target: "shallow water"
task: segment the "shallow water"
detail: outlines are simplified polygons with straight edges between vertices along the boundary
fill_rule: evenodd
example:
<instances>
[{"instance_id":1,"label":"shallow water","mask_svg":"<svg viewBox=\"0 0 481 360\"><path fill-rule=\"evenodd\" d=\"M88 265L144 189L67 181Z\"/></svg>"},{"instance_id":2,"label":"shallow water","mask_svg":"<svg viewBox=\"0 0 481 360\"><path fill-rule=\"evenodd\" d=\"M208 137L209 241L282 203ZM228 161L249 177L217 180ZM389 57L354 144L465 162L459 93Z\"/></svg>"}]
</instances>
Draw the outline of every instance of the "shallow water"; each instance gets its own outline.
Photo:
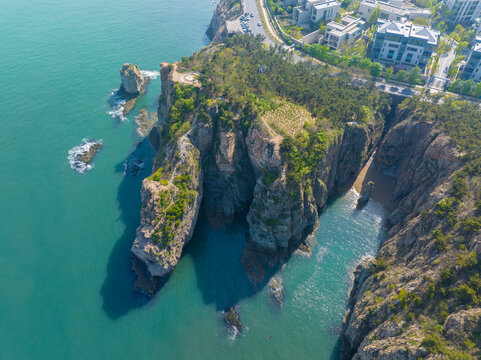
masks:
<instances>
[{"instance_id":1,"label":"shallow water","mask_svg":"<svg viewBox=\"0 0 481 360\"><path fill-rule=\"evenodd\" d=\"M158 62L179 60L208 43L204 35L213 10L209 0L187 1L146 0L130 1L17 0L2 4L0 11L0 81L2 85L0 133L0 186L2 190L0 210L0 334L1 359L97 358L234 359L336 358L336 343L354 266L365 254L374 254L383 235L382 220L385 212L380 205L371 202L361 213L355 209L356 194L350 192L335 201L320 218L320 230L317 234L318 243L309 259L294 255L281 274L284 280L285 304L280 310L264 290L254 293L249 286L239 260L247 229L245 221L239 220L225 230L211 229L202 215L193 238L173 275L157 296L149 301L133 292L129 261L129 249L139 221L141 179L150 173L152 154L151 146L137 135L133 119L142 105L155 112L161 79L152 79L147 93L140 98L133 112L123 122L111 116L111 93L119 86L119 70L125 61L136 63L145 71L158 71ZM94 159L94 167L81 175L70 168L67 152L84 139L103 139L103 148ZM221 310L238 302L246 331L234 340L222 325ZM125 171L125 159L145 165L133 172Z\"/></svg>"}]
</instances>

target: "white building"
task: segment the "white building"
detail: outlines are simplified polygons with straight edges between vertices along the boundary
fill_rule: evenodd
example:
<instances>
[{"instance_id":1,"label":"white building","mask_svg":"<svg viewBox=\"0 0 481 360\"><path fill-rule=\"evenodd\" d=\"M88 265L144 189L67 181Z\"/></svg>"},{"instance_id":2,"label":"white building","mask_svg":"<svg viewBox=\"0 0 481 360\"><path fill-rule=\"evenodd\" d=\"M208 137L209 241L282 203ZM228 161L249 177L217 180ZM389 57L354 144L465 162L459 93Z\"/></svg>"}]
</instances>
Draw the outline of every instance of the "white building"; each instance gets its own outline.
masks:
<instances>
[{"instance_id":1,"label":"white building","mask_svg":"<svg viewBox=\"0 0 481 360\"><path fill-rule=\"evenodd\" d=\"M452 13L450 17L450 20L456 23L469 23L473 21L480 15L481 11L481 0L443 0L443 4L447 6Z\"/></svg>"},{"instance_id":2,"label":"white building","mask_svg":"<svg viewBox=\"0 0 481 360\"><path fill-rule=\"evenodd\" d=\"M296 25L300 26L306 24L313 23L317 23L322 20L330 21L334 20L339 12L340 8L340 4L335 0L300 0L300 6L295 7L293 10L293 20Z\"/></svg>"},{"instance_id":3,"label":"white building","mask_svg":"<svg viewBox=\"0 0 481 360\"><path fill-rule=\"evenodd\" d=\"M375 9L379 7L380 11L380 15L379 18L394 21L401 21L403 17L412 20L419 17L428 19L431 15L431 11L428 9L421 9L413 6L407 3L403 3L391 1L364 0L360 2L358 13L361 18L367 21Z\"/></svg>"},{"instance_id":4,"label":"white building","mask_svg":"<svg viewBox=\"0 0 481 360\"><path fill-rule=\"evenodd\" d=\"M477 82L481 81L481 37L477 37L475 43L472 48L468 57L463 73L463 78L471 78Z\"/></svg>"},{"instance_id":5,"label":"white building","mask_svg":"<svg viewBox=\"0 0 481 360\"><path fill-rule=\"evenodd\" d=\"M378 61L385 64L400 64L409 67L420 66L418 67L425 68L437 44L440 35L439 31L430 29L429 27L404 22L379 20L373 40L373 47L371 53L371 57L374 61Z\"/></svg>"},{"instance_id":6,"label":"white building","mask_svg":"<svg viewBox=\"0 0 481 360\"><path fill-rule=\"evenodd\" d=\"M330 48L335 49L348 46L361 37L363 29L366 22L360 19L349 16L345 16L342 20L342 23L340 24L334 21L330 22L326 25L326 32L324 38L320 40L322 42L328 45Z\"/></svg>"}]
</instances>

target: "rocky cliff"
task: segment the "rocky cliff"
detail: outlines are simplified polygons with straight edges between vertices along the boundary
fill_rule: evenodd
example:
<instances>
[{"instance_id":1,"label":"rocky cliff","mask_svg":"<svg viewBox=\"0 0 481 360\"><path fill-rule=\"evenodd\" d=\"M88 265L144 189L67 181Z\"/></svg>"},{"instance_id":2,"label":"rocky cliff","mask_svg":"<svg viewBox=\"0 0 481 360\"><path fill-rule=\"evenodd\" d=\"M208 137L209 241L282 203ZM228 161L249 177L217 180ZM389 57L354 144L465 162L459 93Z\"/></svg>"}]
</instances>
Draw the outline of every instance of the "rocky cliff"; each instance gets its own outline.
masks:
<instances>
[{"instance_id":1,"label":"rocky cliff","mask_svg":"<svg viewBox=\"0 0 481 360\"><path fill-rule=\"evenodd\" d=\"M282 154L281 147L282 135L272 132L262 121L250 127L246 140L249 156L257 178L252 201L247 217L250 231L250 240L271 266L283 261L317 226L319 212L324 208L328 196L336 186L340 186L353 179L367 160L382 133L384 120L380 115L367 124L348 122L342 130L334 131L328 134L325 153L315 165L309 177L297 182L290 179L289 163L286 158L287 154Z\"/></svg>"},{"instance_id":2,"label":"rocky cliff","mask_svg":"<svg viewBox=\"0 0 481 360\"><path fill-rule=\"evenodd\" d=\"M480 310L477 294L481 289L478 285L479 230L481 225L478 208L475 204L479 195L479 171L476 158L466 163L466 153L462 153L456 139L451 138L449 130L442 130L441 125L459 121L455 131L462 132L461 114L455 108L460 104L428 105L419 104L398 113L398 123L387 133L376 154L375 163L378 168L394 174L396 185L392 196L397 208L390 215L391 228L375 259L367 259L358 266L342 333L341 359L469 359L478 355L479 343ZM444 129L454 129L451 124Z\"/></svg>"},{"instance_id":3,"label":"rocky cliff","mask_svg":"<svg viewBox=\"0 0 481 360\"><path fill-rule=\"evenodd\" d=\"M121 81L121 86L120 91L128 94L134 96L138 95L145 90L146 81L143 76L138 66L137 65L133 65L129 63L125 63L120 71Z\"/></svg>"},{"instance_id":4,"label":"rocky cliff","mask_svg":"<svg viewBox=\"0 0 481 360\"><path fill-rule=\"evenodd\" d=\"M324 121L316 121L305 108L285 100L262 112L250 112L235 105L234 101L217 93L208 87L193 86L182 81L187 69L185 63L162 64L162 81L162 93L159 105L159 125L151 134L150 138L158 149L153 175L144 181L142 189L142 218L132 250L134 257L134 269L138 276L137 287L152 293L173 270L185 245L191 238L201 201L205 207L210 220L215 224L224 224L246 210L250 236L248 246L252 251L245 256L243 262L253 282L261 281L263 271L252 274L252 261L257 262L260 258L262 266L272 267L281 264L317 226L318 215L325 205L328 195L335 187L353 179L367 160L381 137L385 122L383 113L374 111L368 119L347 121L341 128ZM291 154L300 150L301 146L307 146L305 155L311 159L300 168ZM299 116L296 132L289 135L289 125L281 122ZM282 113L282 120L271 126L269 120ZM288 151L288 146L293 146L296 150Z\"/></svg>"},{"instance_id":5,"label":"rocky cliff","mask_svg":"<svg viewBox=\"0 0 481 360\"><path fill-rule=\"evenodd\" d=\"M218 4L215 10L209 26L207 32L208 37L213 41L220 41L226 38L226 21L235 19L240 16L243 12L241 2L238 0L221 0Z\"/></svg>"}]
</instances>

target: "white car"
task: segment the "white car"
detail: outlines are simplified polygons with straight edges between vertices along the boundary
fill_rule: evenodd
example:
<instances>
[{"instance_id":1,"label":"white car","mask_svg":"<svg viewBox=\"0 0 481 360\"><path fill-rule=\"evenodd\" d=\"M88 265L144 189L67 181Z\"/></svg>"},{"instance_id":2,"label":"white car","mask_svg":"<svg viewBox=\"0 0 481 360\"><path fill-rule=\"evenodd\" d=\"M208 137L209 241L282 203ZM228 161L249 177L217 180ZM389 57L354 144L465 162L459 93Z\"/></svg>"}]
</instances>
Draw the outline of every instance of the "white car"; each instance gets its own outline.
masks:
<instances>
[{"instance_id":1,"label":"white car","mask_svg":"<svg viewBox=\"0 0 481 360\"><path fill-rule=\"evenodd\" d=\"M261 23L259 21L257 24L258 27L261 27Z\"/></svg>"}]
</instances>

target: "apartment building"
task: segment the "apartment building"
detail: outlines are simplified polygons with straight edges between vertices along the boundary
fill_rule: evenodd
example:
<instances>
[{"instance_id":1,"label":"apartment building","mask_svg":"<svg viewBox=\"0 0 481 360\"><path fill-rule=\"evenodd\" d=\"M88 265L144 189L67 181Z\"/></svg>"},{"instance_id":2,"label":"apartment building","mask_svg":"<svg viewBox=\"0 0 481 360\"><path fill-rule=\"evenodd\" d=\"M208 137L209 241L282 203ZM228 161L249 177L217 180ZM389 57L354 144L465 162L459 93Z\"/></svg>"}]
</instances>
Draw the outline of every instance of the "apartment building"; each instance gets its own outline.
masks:
<instances>
[{"instance_id":1,"label":"apartment building","mask_svg":"<svg viewBox=\"0 0 481 360\"><path fill-rule=\"evenodd\" d=\"M480 16L481 10L481 0L443 0L443 4L447 6L451 12L450 20L456 23L462 23L464 24L473 22L476 18Z\"/></svg>"},{"instance_id":2,"label":"apartment building","mask_svg":"<svg viewBox=\"0 0 481 360\"><path fill-rule=\"evenodd\" d=\"M431 29L425 26L412 24L407 22L391 21L380 19L377 26L373 41L373 45L371 53L371 58L376 61L389 65L402 65L408 67L420 66L423 70L429 62L429 60L437 44L440 35L439 31Z\"/></svg>"},{"instance_id":3,"label":"apartment building","mask_svg":"<svg viewBox=\"0 0 481 360\"><path fill-rule=\"evenodd\" d=\"M298 26L300 26L311 23L317 23L322 20L330 21L334 20L339 12L340 8L340 3L335 0L300 0L300 5L293 9L293 22Z\"/></svg>"},{"instance_id":4,"label":"apartment building","mask_svg":"<svg viewBox=\"0 0 481 360\"><path fill-rule=\"evenodd\" d=\"M396 1L392 1L364 0L359 3L358 16L367 21L375 9L379 7L380 11L380 18L392 21L400 21L404 18L411 20L419 17L428 19L431 15L431 11L428 9L423 9L415 7L406 2Z\"/></svg>"},{"instance_id":5,"label":"apartment building","mask_svg":"<svg viewBox=\"0 0 481 360\"><path fill-rule=\"evenodd\" d=\"M468 57L463 73L463 77L467 79L472 79L477 82L481 81L481 37L477 37L475 43L472 48Z\"/></svg>"},{"instance_id":6,"label":"apartment building","mask_svg":"<svg viewBox=\"0 0 481 360\"><path fill-rule=\"evenodd\" d=\"M364 27L366 23L361 19L350 16L346 16L342 18L341 24L334 21L330 22L326 25L326 32L324 37L319 41L328 45L332 49L337 49L348 46L361 37Z\"/></svg>"}]
</instances>

